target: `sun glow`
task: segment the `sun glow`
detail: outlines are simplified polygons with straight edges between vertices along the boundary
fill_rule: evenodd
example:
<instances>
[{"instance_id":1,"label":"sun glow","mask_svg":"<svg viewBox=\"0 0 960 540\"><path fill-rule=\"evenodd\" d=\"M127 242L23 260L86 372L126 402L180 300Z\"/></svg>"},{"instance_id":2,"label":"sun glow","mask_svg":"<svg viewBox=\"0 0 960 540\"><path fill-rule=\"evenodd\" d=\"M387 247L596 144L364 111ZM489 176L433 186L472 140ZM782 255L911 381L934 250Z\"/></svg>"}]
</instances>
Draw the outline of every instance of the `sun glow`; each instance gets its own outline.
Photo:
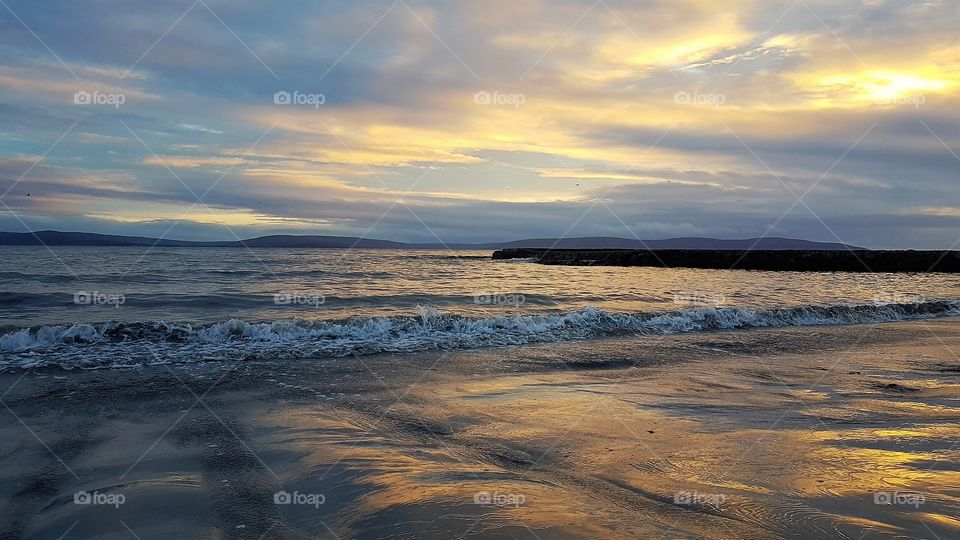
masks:
<instances>
[{"instance_id":1,"label":"sun glow","mask_svg":"<svg viewBox=\"0 0 960 540\"><path fill-rule=\"evenodd\" d=\"M945 73L932 68L913 72L878 70L871 70L849 75L834 75L821 78L817 85L827 96L819 102L834 105L839 103L852 104L865 102L890 103L909 98L945 92L958 86L958 81L947 78Z\"/></svg>"}]
</instances>

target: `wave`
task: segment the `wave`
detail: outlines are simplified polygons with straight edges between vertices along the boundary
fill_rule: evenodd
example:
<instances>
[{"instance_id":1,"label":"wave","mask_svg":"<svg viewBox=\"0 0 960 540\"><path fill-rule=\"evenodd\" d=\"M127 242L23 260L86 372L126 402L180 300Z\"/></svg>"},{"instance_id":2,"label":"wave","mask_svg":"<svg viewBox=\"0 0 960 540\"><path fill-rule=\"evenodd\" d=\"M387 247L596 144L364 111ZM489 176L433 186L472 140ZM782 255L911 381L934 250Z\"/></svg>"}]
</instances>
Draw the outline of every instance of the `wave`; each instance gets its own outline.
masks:
<instances>
[{"instance_id":1,"label":"wave","mask_svg":"<svg viewBox=\"0 0 960 540\"><path fill-rule=\"evenodd\" d=\"M806 306L771 309L751 309L732 307L701 307L665 312L613 313L590 307L566 313L473 318L443 314L433 308L417 306L418 315L386 317L354 318L336 321L297 320L265 322L229 321L205 325L158 322L119 322L21 329L0 335L0 367L37 367L52 365L71 368L165 362L201 361L214 358L296 358L339 357L390 352L410 352L434 349L458 349L561 341L625 334L656 334L757 328L860 324L960 316L960 300L943 300L912 303Z\"/></svg>"},{"instance_id":2,"label":"wave","mask_svg":"<svg viewBox=\"0 0 960 540\"><path fill-rule=\"evenodd\" d=\"M492 293L479 293L472 296L454 295L439 295L426 293L394 294L372 294L353 296L327 296L316 294L309 288L288 287L271 294L259 293L226 293L216 294L186 293L124 294L124 303L142 309L156 308L160 309L195 306L205 308L266 309L278 307L275 301L276 294L296 295L314 298L323 298L322 303L328 306L338 307L393 306L411 308L424 303L459 306L478 302L478 298L498 296ZM63 306L73 304L77 293L52 292L48 293L24 293L9 291L0 291L0 308L32 308L50 306ZM535 305L551 305L556 303L557 296L537 294L523 295L523 303ZM113 295L118 294L111 291L100 291L90 286L82 293ZM604 296L584 296L579 299L584 301L603 300ZM279 307L286 311L299 306L282 303ZM650 301L669 301L656 297L643 297ZM314 304L302 304L303 311L309 310Z\"/></svg>"},{"instance_id":3,"label":"wave","mask_svg":"<svg viewBox=\"0 0 960 540\"><path fill-rule=\"evenodd\" d=\"M101 282L128 283L132 284L141 283L181 282L200 276L225 276L238 279L259 277L268 278L330 278L386 279L394 277L394 273L378 271L331 271L318 269L273 271L266 268L262 270L248 270L244 269L228 270L219 269L211 270L193 269L187 278L180 272L172 273L148 272L85 273L81 276L61 273L27 273L12 271L0 272L0 280L17 281L29 281L52 284L79 282L96 283Z\"/></svg>"},{"instance_id":4,"label":"wave","mask_svg":"<svg viewBox=\"0 0 960 540\"><path fill-rule=\"evenodd\" d=\"M268 269L262 270L209 270L201 272L206 274L242 277L251 276L281 278L331 277L342 278L374 278L381 279L394 277L394 274L389 272L367 271L331 271L318 269L300 270L285 270L275 271Z\"/></svg>"}]
</instances>

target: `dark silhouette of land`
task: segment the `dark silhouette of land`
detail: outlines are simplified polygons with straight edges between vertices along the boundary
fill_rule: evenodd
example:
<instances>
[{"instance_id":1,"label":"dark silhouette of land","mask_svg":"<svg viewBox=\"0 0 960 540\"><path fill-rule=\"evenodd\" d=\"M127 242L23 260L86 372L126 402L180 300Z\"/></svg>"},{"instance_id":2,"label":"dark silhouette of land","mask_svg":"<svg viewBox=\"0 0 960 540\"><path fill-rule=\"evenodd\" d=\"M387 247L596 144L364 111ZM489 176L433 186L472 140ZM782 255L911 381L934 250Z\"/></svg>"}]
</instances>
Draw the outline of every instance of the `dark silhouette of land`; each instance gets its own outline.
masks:
<instances>
[{"instance_id":1,"label":"dark silhouette of land","mask_svg":"<svg viewBox=\"0 0 960 540\"><path fill-rule=\"evenodd\" d=\"M838 250L863 249L842 244L773 237L760 239L736 239L732 240L692 237L652 240L645 240L608 237L558 238L527 239L503 242L471 243L409 243L375 239L351 237L308 235L273 235L233 241L194 241L76 232L65 232L45 230L25 233L0 232L0 245L93 246L219 247L296 248L318 248L339 249L348 248L371 249L502 249L509 248L612 249L648 249L729 250L764 249L769 250Z\"/></svg>"},{"instance_id":2,"label":"dark silhouette of land","mask_svg":"<svg viewBox=\"0 0 960 540\"><path fill-rule=\"evenodd\" d=\"M493 252L493 259L533 259L540 264L584 266L637 266L784 271L902 272L937 272L960 273L960 251L876 251L859 249L837 250L780 250L760 249L756 250L678 249L623 250L611 249L547 249L511 248Z\"/></svg>"}]
</instances>

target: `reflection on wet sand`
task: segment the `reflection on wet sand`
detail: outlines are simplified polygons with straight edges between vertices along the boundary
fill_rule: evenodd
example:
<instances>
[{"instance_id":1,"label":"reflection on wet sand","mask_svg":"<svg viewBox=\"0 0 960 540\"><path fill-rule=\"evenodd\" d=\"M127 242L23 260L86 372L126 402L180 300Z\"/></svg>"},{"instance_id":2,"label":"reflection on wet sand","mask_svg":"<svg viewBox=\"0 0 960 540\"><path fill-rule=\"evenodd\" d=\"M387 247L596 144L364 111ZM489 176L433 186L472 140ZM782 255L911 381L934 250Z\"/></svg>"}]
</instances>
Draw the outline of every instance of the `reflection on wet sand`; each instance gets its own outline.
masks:
<instances>
[{"instance_id":1,"label":"reflection on wet sand","mask_svg":"<svg viewBox=\"0 0 960 540\"><path fill-rule=\"evenodd\" d=\"M881 538L888 537L949 538L960 536L960 427L959 322L944 321L875 326L868 340L851 347L864 328L818 328L616 339L521 348L338 360L325 364L242 363L203 400L210 406L186 409L194 400L178 386L184 379L201 391L222 377L214 367L183 367L151 395L143 383L158 385L159 375L125 372L126 384L105 381L106 372L83 374L87 382L64 391L61 380L27 378L6 401L54 449L75 448L67 460L79 478L71 478L15 425L3 426L3 455L20 469L2 493L4 510L17 509L21 517L3 524L15 536L56 537L75 521L74 535L105 538L122 536L128 527L142 536L187 531L195 538L412 538L416 537L611 538ZM125 494L129 503L107 512L68 503L78 489ZM82 418L88 423L83 440L59 441L57 433ZM71 405L64 417L48 415L69 393ZM93 398L107 390L115 397L108 404Z\"/></svg>"},{"instance_id":2,"label":"reflection on wet sand","mask_svg":"<svg viewBox=\"0 0 960 540\"><path fill-rule=\"evenodd\" d=\"M355 471L348 480L365 486L350 512L330 515L340 529L356 532L358 523L383 524L406 513L413 528L414 516L448 516L457 525L445 532L506 535L516 526L530 528L540 537L584 536L617 538L635 536L697 537L828 536L851 537L895 535L932 536L935 529L955 535L960 471L956 471L960 388L947 377L908 381L913 364L879 366L874 349L832 358L817 353L781 355L775 359L752 359L752 369L742 369L743 358L705 366L699 359L649 370L584 371L574 370L465 377L438 373L404 388L402 398L388 387L381 395L347 404L339 413L362 432L391 434L385 439L344 435L342 440L321 444L312 434L330 431L313 413L288 409L265 421L303 431L294 446L304 454L296 478L327 476L327 490L342 491L336 476L324 473L332 464ZM484 504L484 494L500 494L505 505ZM891 358L903 351L888 345L881 354ZM900 392L893 380L909 385L911 392ZM864 365L877 373L864 377Z\"/></svg>"}]
</instances>

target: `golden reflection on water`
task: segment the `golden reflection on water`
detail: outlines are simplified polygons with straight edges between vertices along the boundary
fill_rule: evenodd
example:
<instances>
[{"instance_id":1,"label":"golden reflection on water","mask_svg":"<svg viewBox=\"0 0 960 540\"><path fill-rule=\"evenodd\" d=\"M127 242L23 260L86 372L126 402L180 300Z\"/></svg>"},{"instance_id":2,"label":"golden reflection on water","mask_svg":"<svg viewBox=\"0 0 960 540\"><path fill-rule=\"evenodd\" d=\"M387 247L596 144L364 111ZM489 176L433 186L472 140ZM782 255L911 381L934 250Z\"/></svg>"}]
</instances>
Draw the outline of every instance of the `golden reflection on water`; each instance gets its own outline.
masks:
<instances>
[{"instance_id":1,"label":"golden reflection on water","mask_svg":"<svg viewBox=\"0 0 960 540\"><path fill-rule=\"evenodd\" d=\"M929 524L960 534L960 525L953 510L959 508L960 471L947 464L960 462L960 451L950 445L960 439L957 385L915 385L922 389L907 395L872 391L873 380L842 364L833 375L813 385L812 358L794 354L762 369L743 370L739 361L705 367L699 364L659 366L655 370L602 373L564 371L532 374L493 374L472 378L435 372L426 383L414 385L401 404L369 409L283 409L266 422L300 434L283 439L305 457L282 475L298 479L327 474L329 489L363 486L350 508L336 516L344 530L365 517L383 515L395 508L414 508L463 519L490 533L517 525L535 529L541 537L586 536L600 538L643 537L670 530L668 537L749 537L787 535L859 537L862 533L918 535ZM884 493L921 493L926 501L917 506L876 504ZM476 503L478 492L523 497L522 504L496 506ZM684 493L721 504L687 504L678 498ZM330 472L332 464L352 471L349 475Z\"/></svg>"},{"instance_id":2,"label":"golden reflection on water","mask_svg":"<svg viewBox=\"0 0 960 540\"><path fill-rule=\"evenodd\" d=\"M594 523L599 514L589 511L590 520L583 511L592 507L590 499L569 493L558 494L556 487L538 480L524 480L509 470L478 460L473 452L439 440L418 440L413 436L404 444L389 442L362 430L370 427L343 421L314 411L286 411L263 420L274 426L294 426L305 433L339 432L338 437L286 439L285 445L302 456L294 469L281 474L294 484L300 479L322 476L327 490L350 489L352 485L359 485L361 493L348 511L337 513L332 522L345 527L353 522L397 508L435 507L435 511L462 516L466 523L477 523L477 531L520 523L527 527L545 530L560 528L576 532L578 536L604 538L610 532ZM608 519L612 523L627 516L614 514ZM336 472L337 467L351 472L347 475ZM497 504L485 504L486 499Z\"/></svg>"}]
</instances>

